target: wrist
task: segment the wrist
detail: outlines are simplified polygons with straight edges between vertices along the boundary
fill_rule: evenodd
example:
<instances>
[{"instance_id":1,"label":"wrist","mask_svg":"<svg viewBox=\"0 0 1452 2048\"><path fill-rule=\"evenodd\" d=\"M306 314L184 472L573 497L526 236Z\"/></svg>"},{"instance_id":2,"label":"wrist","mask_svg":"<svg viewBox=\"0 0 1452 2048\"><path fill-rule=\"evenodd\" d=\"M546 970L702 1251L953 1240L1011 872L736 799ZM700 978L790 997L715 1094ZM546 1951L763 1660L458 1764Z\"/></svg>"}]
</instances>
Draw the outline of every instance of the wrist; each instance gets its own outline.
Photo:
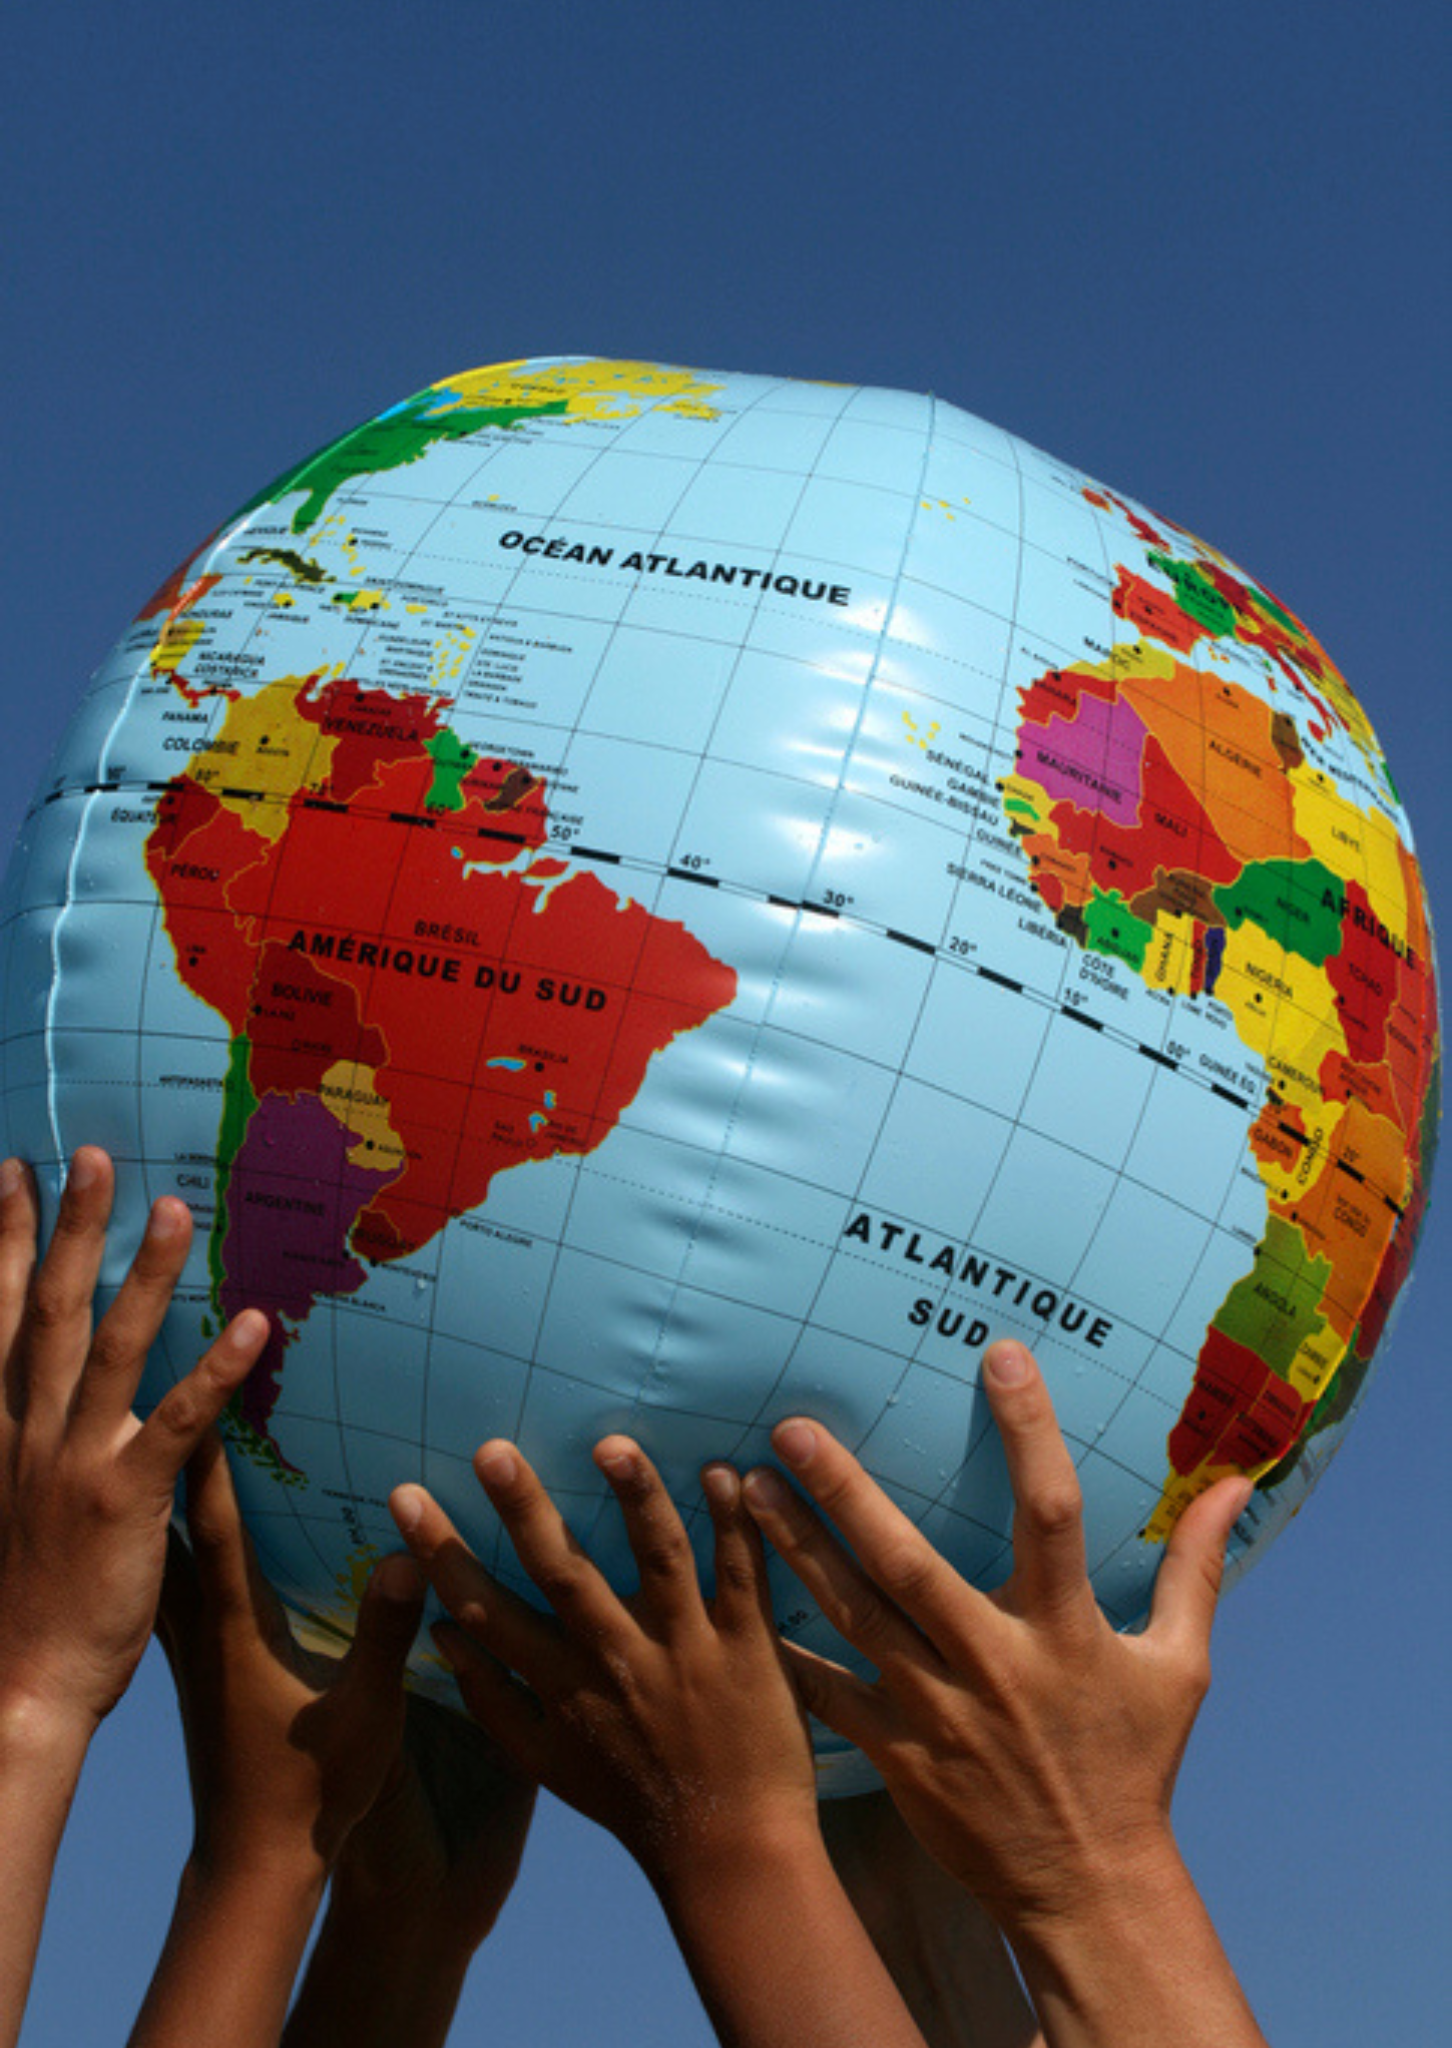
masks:
<instances>
[{"instance_id":1,"label":"wrist","mask_svg":"<svg viewBox=\"0 0 1452 2048\"><path fill-rule=\"evenodd\" d=\"M305 1832L287 1833L242 1825L231 1827L225 1824L198 1828L183 1873L182 1886L192 1891L228 1891L240 1887L275 1888L280 1896L320 1898L330 1876L330 1863Z\"/></svg>"},{"instance_id":2,"label":"wrist","mask_svg":"<svg viewBox=\"0 0 1452 2048\"><path fill-rule=\"evenodd\" d=\"M669 1912L689 1911L699 1898L710 1911L739 1886L760 1889L772 1883L794 1883L813 1876L837 1882L817 1821L814 1800L797 1809L777 1805L762 1811L742 1808L721 1812L686 1830L662 1829L650 1845L632 1850Z\"/></svg>"},{"instance_id":3,"label":"wrist","mask_svg":"<svg viewBox=\"0 0 1452 2048\"><path fill-rule=\"evenodd\" d=\"M1005 1900L985 1900L1008 1938L1015 1943L1051 1951L1085 1932L1093 1937L1128 1936L1148 1918L1198 1898L1168 1822L1119 1839L1087 1845L1080 1854L1039 1860L1033 1874L1033 1893Z\"/></svg>"},{"instance_id":4,"label":"wrist","mask_svg":"<svg viewBox=\"0 0 1452 2048\"><path fill-rule=\"evenodd\" d=\"M1264 2048L1264 2041L1189 1872L1167 1827L1158 1840L1110 1850L1093 1878L1084 1877L1054 1902L1002 1916L1000 1923L1049 2038L1099 2038L1097 2027L1122 2048L1154 2048L1171 2038L1186 2048Z\"/></svg>"}]
</instances>

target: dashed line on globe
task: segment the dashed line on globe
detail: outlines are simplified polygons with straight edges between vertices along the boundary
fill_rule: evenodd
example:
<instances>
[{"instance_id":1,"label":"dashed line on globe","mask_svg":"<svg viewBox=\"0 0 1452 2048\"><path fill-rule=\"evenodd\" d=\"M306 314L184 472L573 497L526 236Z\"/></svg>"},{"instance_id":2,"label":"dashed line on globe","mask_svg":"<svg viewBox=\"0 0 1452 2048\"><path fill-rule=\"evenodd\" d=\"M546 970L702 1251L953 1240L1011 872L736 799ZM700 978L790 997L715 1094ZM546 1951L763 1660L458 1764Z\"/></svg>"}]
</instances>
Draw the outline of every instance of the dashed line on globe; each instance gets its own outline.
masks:
<instances>
[{"instance_id":1,"label":"dashed line on globe","mask_svg":"<svg viewBox=\"0 0 1452 2048\"><path fill-rule=\"evenodd\" d=\"M1242 1111L1251 1107L1251 1098L1196 1074L1179 1061L1107 1022L990 967L953 956L933 942L863 918L846 916L847 923L934 958L941 965L972 973L1099 1033ZM576 843L570 850L575 858L634 868L668 878L719 889L782 909L844 922L844 912L835 906L784 897L669 863L660 863ZM49 791L43 801L48 804L68 795L123 794L129 787L139 792L163 792L169 785L149 781L132 785L112 779ZM1396 1201L1341 1159L1333 1163L1357 1183L1371 1187L1395 1214L1403 1213ZM237 801L268 803L274 800L273 791L227 788L223 793ZM476 836L496 842L523 846L523 835L488 827L477 827ZM433 829L437 821L423 813L389 812L390 822ZM323 799L307 798L306 808L338 812L349 807ZM1300 1134L1287 1131L1303 1144Z\"/></svg>"}]
</instances>

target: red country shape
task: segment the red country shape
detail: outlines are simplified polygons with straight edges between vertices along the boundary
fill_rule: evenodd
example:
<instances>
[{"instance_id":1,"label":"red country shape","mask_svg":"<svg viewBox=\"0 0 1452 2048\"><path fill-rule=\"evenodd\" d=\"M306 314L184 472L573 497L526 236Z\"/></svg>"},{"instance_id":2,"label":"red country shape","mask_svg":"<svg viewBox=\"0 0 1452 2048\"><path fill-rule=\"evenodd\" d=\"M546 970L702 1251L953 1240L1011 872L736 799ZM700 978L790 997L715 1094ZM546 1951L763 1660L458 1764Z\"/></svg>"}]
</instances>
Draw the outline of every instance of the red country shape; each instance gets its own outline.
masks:
<instances>
[{"instance_id":1,"label":"red country shape","mask_svg":"<svg viewBox=\"0 0 1452 2048\"><path fill-rule=\"evenodd\" d=\"M1297 1440L1313 1405L1303 1400L1252 1351L1212 1325L1201 1348L1192 1388L1181 1416L1169 1435L1169 1458L1174 1471L1184 1477L1206 1463L1246 1470L1283 1456Z\"/></svg>"},{"instance_id":2,"label":"red country shape","mask_svg":"<svg viewBox=\"0 0 1452 2048\"><path fill-rule=\"evenodd\" d=\"M379 1033L360 1024L355 990L318 966L312 958L276 939L263 946L254 979L245 1028L250 1041L249 1080L259 1099L270 1092L293 1099L303 1092L317 1094L327 1070L340 1061L372 1068L386 1056L387 1046Z\"/></svg>"},{"instance_id":3,"label":"red country shape","mask_svg":"<svg viewBox=\"0 0 1452 2048\"><path fill-rule=\"evenodd\" d=\"M1387 1055L1387 1024L1397 993L1399 958L1378 933L1378 923L1363 885L1353 880L1346 885L1346 911L1342 918L1340 951L1326 959L1325 971L1336 995L1338 1015L1353 1061L1380 1063Z\"/></svg>"},{"instance_id":4,"label":"red country shape","mask_svg":"<svg viewBox=\"0 0 1452 2048\"><path fill-rule=\"evenodd\" d=\"M1147 739L1141 765L1141 794L1137 823L1119 826L1097 811L1060 802L1051 813L1059 846L1088 856L1094 882L1105 891L1119 890L1128 900L1154 888L1158 869L1195 874L1211 885L1232 881L1241 869L1214 829L1207 813L1171 765L1160 742L1151 734Z\"/></svg>"},{"instance_id":5,"label":"red country shape","mask_svg":"<svg viewBox=\"0 0 1452 2048\"><path fill-rule=\"evenodd\" d=\"M164 919L184 984L221 1014L234 1035L244 1029L256 961L255 923L238 902L238 896L262 904L271 860L271 843L248 831L236 814L208 790L184 776L174 780L158 801L156 822L145 846L147 868L162 901Z\"/></svg>"},{"instance_id":6,"label":"red country shape","mask_svg":"<svg viewBox=\"0 0 1452 2048\"><path fill-rule=\"evenodd\" d=\"M1174 597L1118 564L1118 582L1111 602L1115 613L1162 643L1173 647L1180 652L1190 652L1198 640L1208 636L1208 629L1180 608Z\"/></svg>"},{"instance_id":7,"label":"red country shape","mask_svg":"<svg viewBox=\"0 0 1452 2048\"><path fill-rule=\"evenodd\" d=\"M413 758L426 788L432 776L432 762L424 751L425 743L439 733L441 701L420 695L396 696L382 690L370 690L348 678L336 679L315 690L316 674L301 688L294 703L298 714L319 727L323 736L336 741L325 792L332 800L348 802L374 782L390 765Z\"/></svg>"},{"instance_id":8,"label":"red country shape","mask_svg":"<svg viewBox=\"0 0 1452 2048\"><path fill-rule=\"evenodd\" d=\"M271 869L268 948L350 994L345 1006L314 1005L316 1040L343 1031L331 1053L376 1065L376 1084L408 1156L402 1174L374 1198L353 1232L355 1249L375 1261L417 1250L451 1216L482 1202L496 1172L525 1160L590 1150L604 1138L639 1089L652 1055L734 999L737 978L683 928L617 898L589 872L561 880L558 860L520 867L521 846L544 831L543 789L510 763L480 763L486 799L465 779L466 807L421 820L399 803L414 765L401 760L381 775L366 801L343 813L297 798ZM525 808L488 809L513 787L519 788ZM482 836L509 830L511 845Z\"/></svg>"},{"instance_id":9,"label":"red country shape","mask_svg":"<svg viewBox=\"0 0 1452 2048\"><path fill-rule=\"evenodd\" d=\"M1118 700L1118 686L1115 679L1072 670L1049 670L1020 692L1021 722L1023 727L1048 726L1053 719L1072 721L1078 716L1081 699L1087 696L1112 704Z\"/></svg>"},{"instance_id":10,"label":"red country shape","mask_svg":"<svg viewBox=\"0 0 1452 2048\"><path fill-rule=\"evenodd\" d=\"M653 1055L734 999L737 977L680 925L656 918L637 903L623 906L590 874L557 885L539 909L517 874L461 877L452 896L423 899L441 920L477 930L490 952L464 956L457 980L431 979L425 1000L415 980L381 971L359 990L366 1020L380 1028L390 1048L376 1081L409 1152L404 1174L376 1197L355 1230L355 1247L377 1261L416 1250L450 1216L483 1202L496 1172L525 1160L590 1151L606 1137L639 1089Z\"/></svg>"}]
</instances>

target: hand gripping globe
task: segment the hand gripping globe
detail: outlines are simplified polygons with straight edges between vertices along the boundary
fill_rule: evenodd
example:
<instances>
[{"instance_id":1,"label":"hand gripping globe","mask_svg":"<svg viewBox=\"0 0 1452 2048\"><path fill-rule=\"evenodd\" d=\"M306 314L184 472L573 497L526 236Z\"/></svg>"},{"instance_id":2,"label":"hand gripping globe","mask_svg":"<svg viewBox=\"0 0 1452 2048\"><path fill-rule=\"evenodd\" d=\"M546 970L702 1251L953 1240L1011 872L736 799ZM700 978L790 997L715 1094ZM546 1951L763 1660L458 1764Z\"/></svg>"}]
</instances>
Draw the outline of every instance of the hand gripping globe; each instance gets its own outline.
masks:
<instances>
[{"instance_id":1,"label":"hand gripping globe","mask_svg":"<svg viewBox=\"0 0 1452 2048\"><path fill-rule=\"evenodd\" d=\"M1409 826L1370 724L1322 646L1279 599L1184 530L958 408L902 392L560 357L473 371L430 387L284 473L168 578L98 672L40 787L9 870L1 933L4 1139L54 1187L76 1143L106 1144L120 1177L114 1281L151 1198L180 1193L198 1222L193 1255L143 1388L154 1402L233 1311L266 1308L271 1341L225 1423L242 1502L266 1572L315 1630L346 1630L370 1561L396 1541L384 1502L400 1479L425 1481L496 1573L527 1591L468 1463L484 1437L516 1437L603 1568L628 1583L632 1563L591 1443L626 1429L655 1457L708 1563L697 1471L705 1459L766 1460L774 1422L807 1411L834 1427L963 1574L990 1586L1009 1568L1010 1486L978 1378L985 1341L1017 1335L1038 1352L1083 1483L1092 1579L1112 1621L1136 1625L1179 1509L1229 1470L1259 1482L1231 1545L1233 1574L1296 1512L1345 1431L1411 1262L1434 1148L1438 1033L1432 938ZM773 1582L785 1634L839 1657L844 1649L785 1574ZM854 1784L854 1754L821 1735L825 1788ZM418 1682L451 1696L451 1680L420 1652Z\"/></svg>"}]
</instances>

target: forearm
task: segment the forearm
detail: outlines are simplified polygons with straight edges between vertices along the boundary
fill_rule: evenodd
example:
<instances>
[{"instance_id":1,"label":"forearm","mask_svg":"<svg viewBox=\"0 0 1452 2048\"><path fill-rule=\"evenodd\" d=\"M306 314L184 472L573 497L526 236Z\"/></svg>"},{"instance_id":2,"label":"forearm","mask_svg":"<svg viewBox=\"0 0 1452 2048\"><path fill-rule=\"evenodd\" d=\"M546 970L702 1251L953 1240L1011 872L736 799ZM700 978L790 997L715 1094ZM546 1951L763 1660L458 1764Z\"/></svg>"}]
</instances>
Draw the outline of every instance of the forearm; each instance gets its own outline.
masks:
<instances>
[{"instance_id":1,"label":"forearm","mask_svg":"<svg viewBox=\"0 0 1452 2048\"><path fill-rule=\"evenodd\" d=\"M1052 2048L1161 2048L1172 2040L1178 2048L1268 2048L1186 1867L1171 1843L1162 1854L1106 1880L1080 1908L1006 1929Z\"/></svg>"},{"instance_id":2,"label":"forearm","mask_svg":"<svg viewBox=\"0 0 1452 2048\"><path fill-rule=\"evenodd\" d=\"M819 1813L825 1843L848 1897L930 2048L1044 2048L1043 2036L1026 2000L1004 1940L988 1914L927 1853L913 1837L885 1792L822 1802Z\"/></svg>"},{"instance_id":3,"label":"forearm","mask_svg":"<svg viewBox=\"0 0 1452 2048\"><path fill-rule=\"evenodd\" d=\"M12 2048L18 2038L29 1990L55 1861L89 1741L89 1728L62 1726L22 1705L0 1705L0 1840L4 1845L4 1880L0 1887L0 2048Z\"/></svg>"},{"instance_id":4,"label":"forearm","mask_svg":"<svg viewBox=\"0 0 1452 2048\"><path fill-rule=\"evenodd\" d=\"M264 1867L212 1870L192 1859L183 1872L172 1922L157 1970L130 2038L129 2048L277 2048L295 1976L325 1887L325 1871L315 1859L301 1858Z\"/></svg>"},{"instance_id":5,"label":"forearm","mask_svg":"<svg viewBox=\"0 0 1452 2048\"><path fill-rule=\"evenodd\" d=\"M692 1855L676 1880L652 1873L681 1949L723 2048L924 2048L924 2042L836 1877L819 1837L777 1843L754 1841L743 1851Z\"/></svg>"},{"instance_id":6,"label":"forearm","mask_svg":"<svg viewBox=\"0 0 1452 2048\"><path fill-rule=\"evenodd\" d=\"M292 2012L282 2036L282 2048L333 2048L344 2040L353 2048L441 2048L446 2041L472 1956L403 1911L383 1917L354 1909L335 1881L332 1899Z\"/></svg>"}]
</instances>

